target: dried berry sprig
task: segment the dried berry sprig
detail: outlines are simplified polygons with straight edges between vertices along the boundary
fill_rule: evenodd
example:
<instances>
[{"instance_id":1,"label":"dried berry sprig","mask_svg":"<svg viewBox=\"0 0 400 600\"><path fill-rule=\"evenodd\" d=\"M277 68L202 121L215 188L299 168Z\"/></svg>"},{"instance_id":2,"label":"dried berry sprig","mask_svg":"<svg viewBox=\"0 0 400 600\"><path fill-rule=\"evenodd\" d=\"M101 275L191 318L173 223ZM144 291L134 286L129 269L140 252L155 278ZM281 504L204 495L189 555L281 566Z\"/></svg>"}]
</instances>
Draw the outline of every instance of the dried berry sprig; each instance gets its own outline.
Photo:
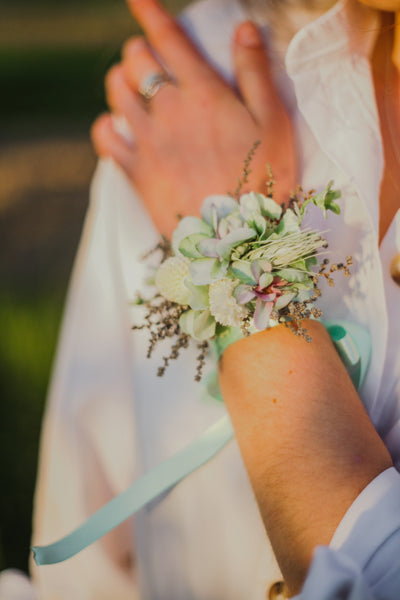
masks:
<instances>
[{"instance_id":1,"label":"dried berry sprig","mask_svg":"<svg viewBox=\"0 0 400 600\"><path fill-rule=\"evenodd\" d=\"M148 329L150 336L147 357L150 358L157 343L164 339L182 335L179 324L179 318L189 307L181 305L165 299L159 293L150 300L143 300L141 297L141 304L146 306L146 312L144 316L144 323L141 325L133 325L132 330L139 330Z\"/></svg>"},{"instance_id":2,"label":"dried berry sprig","mask_svg":"<svg viewBox=\"0 0 400 600\"><path fill-rule=\"evenodd\" d=\"M180 354L180 350L188 347L190 336L182 332L178 334L176 342L172 345L170 354L163 357L163 365L158 368L157 375L160 377L164 375L165 371L168 366L170 361L178 358Z\"/></svg>"},{"instance_id":3,"label":"dried berry sprig","mask_svg":"<svg viewBox=\"0 0 400 600\"><path fill-rule=\"evenodd\" d=\"M266 182L267 197L271 198L272 200L274 197L274 190L275 180L273 176L272 166L268 164L267 166L267 170L268 178Z\"/></svg>"},{"instance_id":4,"label":"dried berry sprig","mask_svg":"<svg viewBox=\"0 0 400 600\"><path fill-rule=\"evenodd\" d=\"M347 278L350 274L348 268L352 263L352 256L346 256L346 264L340 263L336 264L332 264L328 272L325 271L330 260L324 259L320 266L319 271L315 273L313 279L314 285L313 292L308 299L301 301L296 300L289 303L287 307L281 311L280 315L272 313L272 317L289 327L294 334L301 337L308 342L312 341L311 337L303 326L304 320L311 318L320 319L323 315L323 311L314 304L321 295L321 291L318 286L319 281L319 277L325 277L330 286L334 286L334 280L330 277L331 273L342 270Z\"/></svg>"},{"instance_id":5,"label":"dried berry sprig","mask_svg":"<svg viewBox=\"0 0 400 600\"><path fill-rule=\"evenodd\" d=\"M200 382L202 377L203 370L205 363L205 359L208 353L209 345L208 341L204 341L197 344L197 346L200 352L196 358L197 364L196 370L195 381Z\"/></svg>"},{"instance_id":6,"label":"dried berry sprig","mask_svg":"<svg viewBox=\"0 0 400 600\"><path fill-rule=\"evenodd\" d=\"M334 287L334 280L331 276L333 272L343 271L345 277L349 277L350 273L349 266L353 265L353 261L352 256L348 255L345 263L333 263L330 267L328 271L326 270L329 263L329 259L324 259L321 264L319 271L315 273L314 281L319 279L317 277L324 277L330 287Z\"/></svg>"},{"instance_id":7,"label":"dried berry sprig","mask_svg":"<svg viewBox=\"0 0 400 600\"><path fill-rule=\"evenodd\" d=\"M233 197L239 198L242 189L245 183L247 183L249 176L251 173L250 165L254 157L254 155L258 147L261 143L261 139L254 142L254 143L248 153L244 162L243 168L242 175L238 180L238 184L233 194Z\"/></svg>"},{"instance_id":8,"label":"dried berry sprig","mask_svg":"<svg viewBox=\"0 0 400 600\"><path fill-rule=\"evenodd\" d=\"M251 326L251 318L250 314L248 314L242 319L241 326L241 331L244 336L247 337L250 335L250 330L249 330Z\"/></svg>"},{"instance_id":9,"label":"dried berry sprig","mask_svg":"<svg viewBox=\"0 0 400 600\"><path fill-rule=\"evenodd\" d=\"M161 258L160 262L162 262L169 257L173 255L172 247L170 241L163 235L161 235L161 238L157 245L153 248L152 248L141 256L141 261L146 261L149 257L153 255L159 251L161 254Z\"/></svg>"}]
</instances>

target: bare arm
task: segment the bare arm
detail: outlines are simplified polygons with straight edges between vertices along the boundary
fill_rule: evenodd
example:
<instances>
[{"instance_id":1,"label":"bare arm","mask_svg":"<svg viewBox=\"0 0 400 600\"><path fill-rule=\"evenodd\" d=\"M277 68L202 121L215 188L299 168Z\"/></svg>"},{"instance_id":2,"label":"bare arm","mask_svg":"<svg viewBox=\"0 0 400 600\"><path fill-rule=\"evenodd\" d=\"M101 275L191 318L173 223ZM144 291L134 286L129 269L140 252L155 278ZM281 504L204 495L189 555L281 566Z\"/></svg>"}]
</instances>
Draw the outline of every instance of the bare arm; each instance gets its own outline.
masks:
<instances>
[{"instance_id":1,"label":"bare arm","mask_svg":"<svg viewBox=\"0 0 400 600\"><path fill-rule=\"evenodd\" d=\"M238 441L266 529L287 584L292 594L300 590L311 560L313 550L317 544L328 544L343 515L362 489L377 475L392 464L388 451L374 429L325 329L320 323L311 321L306 324L314 341L307 343L282 326L253 335L234 344L226 350L220 362L219 373L222 393L232 419Z\"/></svg>"}]
</instances>

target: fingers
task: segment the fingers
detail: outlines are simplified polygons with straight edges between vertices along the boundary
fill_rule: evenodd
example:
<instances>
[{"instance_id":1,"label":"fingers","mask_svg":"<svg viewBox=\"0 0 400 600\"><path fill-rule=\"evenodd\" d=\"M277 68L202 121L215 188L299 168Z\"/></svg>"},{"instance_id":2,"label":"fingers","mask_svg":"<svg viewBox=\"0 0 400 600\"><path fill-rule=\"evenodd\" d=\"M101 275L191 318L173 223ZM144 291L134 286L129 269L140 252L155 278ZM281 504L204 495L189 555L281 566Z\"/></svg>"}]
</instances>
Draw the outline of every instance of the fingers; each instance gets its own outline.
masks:
<instances>
[{"instance_id":1,"label":"fingers","mask_svg":"<svg viewBox=\"0 0 400 600\"><path fill-rule=\"evenodd\" d=\"M99 117L94 123L91 130L91 137L96 153L101 157L110 157L114 159L121 168L125 171L128 176L132 175L134 165L136 158L136 154L134 148L120 135L114 129L111 115L107 113Z\"/></svg>"},{"instance_id":2,"label":"fingers","mask_svg":"<svg viewBox=\"0 0 400 600\"><path fill-rule=\"evenodd\" d=\"M269 117L271 110L271 104L275 104L279 101L271 78L269 64L265 49L264 44L259 31L255 25L249 21L241 24L236 31L234 43L234 61L238 85L243 100L257 122L262 125L265 125Z\"/></svg>"},{"instance_id":3,"label":"fingers","mask_svg":"<svg viewBox=\"0 0 400 600\"><path fill-rule=\"evenodd\" d=\"M155 73L164 73L162 67L154 57L146 41L143 37L135 37L129 39L124 45L122 52L122 62L125 78L134 90L137 90L147 75Z\"/></svg>"},{"instance_id":4,"label":"fingers","mask_svg":"<svg viewBox=\"0 0 400 600\"><path fill-rule=\"evenodd\" d=\"M202 77L218 79L212 68L204 60L177 23L161 5L155 0L127 0L130 10L145 32L151 45L168 67L177 80L182 83L197 81Z\"/></svg>"},{"instance_id":5,"label":"fingers","mask_svg":"<svg viewBox=\"0 0 400 600\"><path fill-rule=\"evenodd\" d=\"M127 82L123 66L119 64L111 68L107 75L105 85L107 102L111 110L117 114L124 115L137 136L140 137L146 134L150 125L149 120L149 116L144 108L142 100L137 92L137 87L131 87Z\"/></svg>"},{"instance_id":6,"label":"fingers","mask_svg":"<svg viewBox=\"0 0 400 600\"><path fill-rule=\"evenodd\" d=\"M122 68L125 79L135 94L141 88L148 77L155 74L166 75L159 63L155 58L144 38L140 37L136 37L127 41L123 49L123 57ZM151 110L159 102L160 98L165 101L166 96L175 96L176 87L171 84L161 86L166 89L159 90L151 101Z\"/></svg>"}]
</instances>

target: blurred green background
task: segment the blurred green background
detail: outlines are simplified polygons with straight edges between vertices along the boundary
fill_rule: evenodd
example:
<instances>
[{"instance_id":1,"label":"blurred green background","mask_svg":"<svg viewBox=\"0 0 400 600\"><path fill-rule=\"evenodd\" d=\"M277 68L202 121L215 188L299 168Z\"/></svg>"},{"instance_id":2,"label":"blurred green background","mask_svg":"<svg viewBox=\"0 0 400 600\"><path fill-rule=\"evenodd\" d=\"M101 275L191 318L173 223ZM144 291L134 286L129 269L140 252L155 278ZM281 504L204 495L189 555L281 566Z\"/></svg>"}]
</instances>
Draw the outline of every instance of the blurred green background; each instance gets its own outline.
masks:
<instances>
[{"instance_id":1,"label":"blurred green background","mask_svg":"<svg viewBox=\"0 0 400 600\"><path fill-rule=\"evenodd\" d=\"M110 65L118 60L120 47L124 40L138 30L122 0L29 0L0 0L0 408L0 516L0 570L11 567L27 570L31 525L32 500L36 471L40 427L49 375L69 277L87 205L89 184L96 162L87 136L91 122L105 108L103 96L103 78ZM176 12L183 3L179 0L170 0L167 5Z\"/></svg>"}]
</instances>

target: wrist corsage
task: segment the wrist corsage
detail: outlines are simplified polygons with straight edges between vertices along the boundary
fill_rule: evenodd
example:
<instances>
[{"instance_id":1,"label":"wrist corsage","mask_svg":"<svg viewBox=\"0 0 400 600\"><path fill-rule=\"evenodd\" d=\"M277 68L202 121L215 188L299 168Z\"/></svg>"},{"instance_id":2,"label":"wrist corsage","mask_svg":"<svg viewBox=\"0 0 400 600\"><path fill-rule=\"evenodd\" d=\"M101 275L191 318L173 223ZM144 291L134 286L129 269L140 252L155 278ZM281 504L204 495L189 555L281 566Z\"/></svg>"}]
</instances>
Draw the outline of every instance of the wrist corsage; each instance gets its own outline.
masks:
<instances>
[{"instance_id":1,"label":"wrist corsage","mask_svg":"<svg viewBox=\"0 0 400 600\"><path fill-rule=\"evenodd\" d=\"M332 273L341 269L348 276L351 257L347 257L344 263L328 265L327 246L323 233L303 226L303 220L308 206L313 203L326 214L329 209L337 214L341 211L336 202L342 194L329 183L322 193L310 192L306 194L299 188L286 207L277 205L273 198L273 182L270 176L266 195L256 192L240 194L242 184L246 182L252 150L245 164L244 175L234 195L210 196L204 200L200 217L185 217L180 221L170 244L163 241L159 246L164 255L153 277L158 292L149 299L139 298L137 302L145 307L145 324L133 327L149 329L150 335L149 356L159 340L176 338L158 373L162 375L171 359L177 358L181 349L187 347L191 337L197 342L200 350L196 378L200 380L208 344L213 343L218 355L233 341L253 332L282 323L307 340L311 341L302 324L304 318L319 318L322 312L315 304L320 294L318 282L323 277L333 286ZM61 539L47 546L33 547L35 561L39 565L61 562L81 551L148 504L163 495L192 473L212 459L232 439L234 432L229 417L226 413L191 443L147 472L123 492L101 508L79 527ZM324 322L354 384L358 389L364 381L371 352L371 342L367 331L356 323L335 320ZM217 399L218 391L214 388L212 395Z\"/></svg>"},{"instance_id":2,"label":"wrist corsage","mask_svg":"<svg viewBox=\"0 0 400 600\"><path fill-rule=\"evenodd\" d=\"M296 334L312 341L301 322L308 318L321 318L322 312L315 304L321 293L318 284L320 277L325 278L330 286L335 284L331 274L341 269L347 277L352 260L349 255L343 263L329 265L329 261L326 257L328 245L323 233L303 226L303 220L309 205L314 204L326 215L329 210L339 215L340 208L336 201L341 197L341 192L334 189L331 181L321 193L305 192L299 187L286 206L280 206L274 200L272 176L270 172L266 194L252 191L240 195L241 187L247 178L250 153L245 165L244 174L234 195L212 195L204 200L201 210L201 217L189 216L182 218L173 234L171 245L164 240L160 247L164 254L153 279L157 292L151 299L138 298L137 303L146 305L145 323L132 329L148 329L150 333L148 357L159 341L168 338L174 339L170 354L164 357L157 375L162 376L171 359L177 358L181 350L188 346L190 338L196 339L199 349L196 380L200 380L207 350L211 341L219 350L232 341L250 333L279 324L285 324Z\"/></svg>"}]
</instances>

